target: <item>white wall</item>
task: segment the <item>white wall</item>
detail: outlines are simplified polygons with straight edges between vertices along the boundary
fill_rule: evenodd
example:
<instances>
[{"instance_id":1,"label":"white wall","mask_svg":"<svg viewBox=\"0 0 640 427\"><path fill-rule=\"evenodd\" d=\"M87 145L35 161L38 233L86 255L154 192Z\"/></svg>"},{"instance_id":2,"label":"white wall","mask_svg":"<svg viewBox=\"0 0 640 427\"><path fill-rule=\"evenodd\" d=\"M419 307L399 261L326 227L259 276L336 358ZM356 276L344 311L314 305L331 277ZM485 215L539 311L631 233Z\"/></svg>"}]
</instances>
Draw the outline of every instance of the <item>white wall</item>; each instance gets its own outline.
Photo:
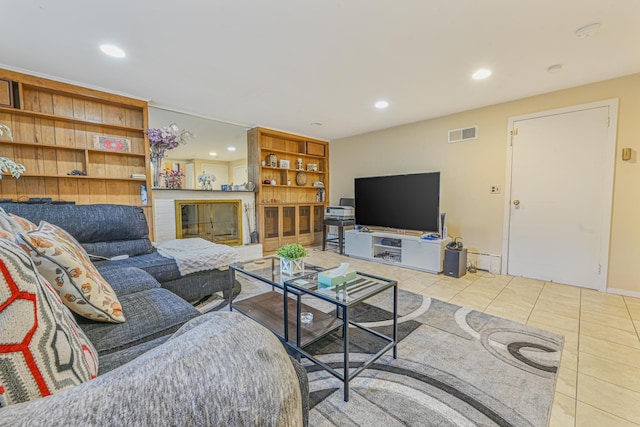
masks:
<instances>
[{"instance_id":1,"label":"white wall","mask_svg":"<svg viewBox=\"0 0 640 427\"><path fill-rule=\"evenodd\" d=\"M608 285L610 291L640 296L640 271L637 267L638 250L637 246L640 241L640 212L638 152L640 147L640 73L628 76L455 114L346 138L330 141L330 162L331 204L337 204L340 197L352 197L354 177L441 171L441 211L447 212L447 222L450 236L461 236L469 249L500 255L502 248L505 194L490 194L490 187L497 184L505 188L508 118L516 116L613 98L619 98L619 115L616 163ZM447 144L447 130L456 129L478 125L478 139L454 144ZM619 155L622 147L632 147L633 155L632 161L622 161ZM567 241L549 243L567 245ZM544 165L540 165L540 174L544 173Z\"/></svg>"}]
</instances>

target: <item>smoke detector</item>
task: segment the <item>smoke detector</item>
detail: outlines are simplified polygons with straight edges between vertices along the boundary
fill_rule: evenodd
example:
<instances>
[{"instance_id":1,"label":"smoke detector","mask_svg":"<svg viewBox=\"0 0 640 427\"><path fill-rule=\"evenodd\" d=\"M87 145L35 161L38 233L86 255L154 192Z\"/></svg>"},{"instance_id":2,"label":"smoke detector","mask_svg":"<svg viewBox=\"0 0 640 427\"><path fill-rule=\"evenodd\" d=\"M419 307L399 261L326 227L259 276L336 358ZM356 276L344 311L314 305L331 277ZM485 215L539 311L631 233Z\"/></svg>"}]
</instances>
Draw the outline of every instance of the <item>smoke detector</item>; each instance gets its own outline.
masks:
<instances>
[{"instance_id":1,"label":"smoke detector","mask_svg":"<svg viewBox=\"0 0 640 427\"><path fill-rule=\"evenodd\" d=\"M584 38L588 37L594 33L594 32L600 28L600 23L594 23L587 25L576 30L574 35L578 38Z\"/></svg>"}]
</instances>

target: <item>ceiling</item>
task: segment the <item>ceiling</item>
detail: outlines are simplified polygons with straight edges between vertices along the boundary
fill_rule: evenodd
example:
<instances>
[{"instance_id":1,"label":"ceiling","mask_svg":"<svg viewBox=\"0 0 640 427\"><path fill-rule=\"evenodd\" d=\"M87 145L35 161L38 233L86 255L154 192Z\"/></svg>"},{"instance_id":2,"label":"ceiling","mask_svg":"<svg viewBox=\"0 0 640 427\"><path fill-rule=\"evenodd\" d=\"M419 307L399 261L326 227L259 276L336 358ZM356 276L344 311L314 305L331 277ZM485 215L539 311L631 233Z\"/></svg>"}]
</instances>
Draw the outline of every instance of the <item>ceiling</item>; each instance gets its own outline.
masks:
<instances>
[{"instance_id":1,"label":"ceiling","mask_svg":"<svg viewBox=\"0 0 640 427\"><path fill-rule=\"evenodd\" d=\"M259 125L323 139L334 139L597 81L640 72L640 0L446 0L322 0L182 0L114 0L99 2L80 0L4 0L0 39L0 66L146 99L155 105L248 126ZM116 44L128 53L124 59L106 57L97 47L103 43ZM576 29L595 22L602 24L590 37L576 38ZM492 69L492 77L476 82L469 76L480 67ZM383 98L391 104L386 110L377 110L372 105ZM549 73L546 69L553 64L563 64L561 72Z\"/></svg>"}]
</instances>

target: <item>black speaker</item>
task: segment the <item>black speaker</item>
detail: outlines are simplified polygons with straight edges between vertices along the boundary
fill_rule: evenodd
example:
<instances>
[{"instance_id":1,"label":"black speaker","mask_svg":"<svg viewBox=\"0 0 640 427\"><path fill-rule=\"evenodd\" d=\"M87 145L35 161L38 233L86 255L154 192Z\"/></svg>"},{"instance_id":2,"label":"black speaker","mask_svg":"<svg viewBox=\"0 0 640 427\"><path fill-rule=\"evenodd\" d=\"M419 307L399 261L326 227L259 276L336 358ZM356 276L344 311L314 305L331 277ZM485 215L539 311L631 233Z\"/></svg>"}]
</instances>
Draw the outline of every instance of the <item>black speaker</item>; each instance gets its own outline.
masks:
<instances>
[{"instance_id":1,"label":"black speaker","mask_svg":"<svg viewBox=\"0 0 640 427\"><path fill-rule=\"evenodd\" d=\"M467 256L467 248L463 248L459 250L445 249L444 266L444 274L451 277L460 278L466 274Z\"/></svg>"}]
</instances>

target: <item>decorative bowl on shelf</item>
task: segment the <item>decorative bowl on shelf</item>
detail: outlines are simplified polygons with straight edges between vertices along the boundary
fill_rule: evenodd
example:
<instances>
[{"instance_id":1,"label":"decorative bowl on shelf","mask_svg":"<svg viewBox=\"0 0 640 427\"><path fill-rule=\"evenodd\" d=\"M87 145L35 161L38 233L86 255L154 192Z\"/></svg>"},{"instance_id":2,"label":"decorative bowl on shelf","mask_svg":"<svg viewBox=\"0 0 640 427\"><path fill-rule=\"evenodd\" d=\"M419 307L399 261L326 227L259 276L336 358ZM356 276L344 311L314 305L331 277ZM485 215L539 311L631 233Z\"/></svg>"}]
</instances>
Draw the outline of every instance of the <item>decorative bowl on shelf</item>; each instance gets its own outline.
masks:
<instances>
[{"instance_id":1,"label":"decorative bowl on shelf","mask_svg":"<svg viewBox=\"0 0 640 427\"><path fill-rule=\"evenodd\" d=\"M298 172L296 175L296 183L298 186L302 186L306 185L307 179L306 173L304 172Z\"/></svg>"}]
</instances>

